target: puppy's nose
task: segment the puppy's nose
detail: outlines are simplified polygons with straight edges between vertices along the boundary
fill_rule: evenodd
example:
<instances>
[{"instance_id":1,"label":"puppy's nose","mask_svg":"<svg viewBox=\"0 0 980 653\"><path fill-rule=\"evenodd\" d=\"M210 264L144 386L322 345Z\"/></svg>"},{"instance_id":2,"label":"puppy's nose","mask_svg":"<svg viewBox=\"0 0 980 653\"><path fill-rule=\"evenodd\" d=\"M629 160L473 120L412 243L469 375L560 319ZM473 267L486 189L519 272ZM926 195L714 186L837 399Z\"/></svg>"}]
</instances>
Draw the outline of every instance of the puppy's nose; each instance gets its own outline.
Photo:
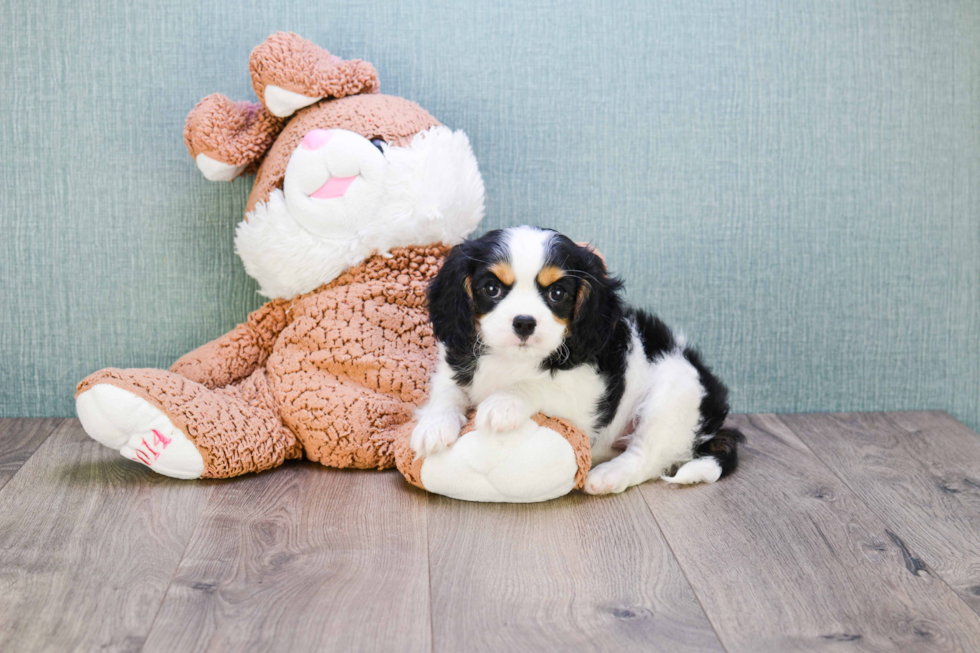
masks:
<instances>
[{"instance_id":1,"label":"puppy's nose","mask_svg":"<svg viewBox=\"0 0 980 653\"><path fill-rule=\"evenodd\" d=\"M533 333L536 326L536 321L534 317L525 315L519 315L513 319L513 327L516 334L522 339L526 339Z\"/></svg>"}]
</instances>

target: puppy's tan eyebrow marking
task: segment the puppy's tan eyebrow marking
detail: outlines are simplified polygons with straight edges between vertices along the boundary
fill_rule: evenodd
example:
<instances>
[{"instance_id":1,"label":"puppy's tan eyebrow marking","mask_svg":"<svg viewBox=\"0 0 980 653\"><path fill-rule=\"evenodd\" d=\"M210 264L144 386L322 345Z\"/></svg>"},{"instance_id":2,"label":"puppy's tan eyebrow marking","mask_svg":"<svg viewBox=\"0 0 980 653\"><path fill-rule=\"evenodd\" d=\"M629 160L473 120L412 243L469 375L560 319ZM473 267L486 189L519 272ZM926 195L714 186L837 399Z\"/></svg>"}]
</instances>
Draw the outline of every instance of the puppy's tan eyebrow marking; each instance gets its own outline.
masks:
<instances>
[{"instance_id":1,"label":"puppy's tan eyebrow marking","mask_svg":"<svg viewBox=\"0 0 980 653\"><path fill-rule=\"evenodd\" d=\"M464 287L467 294L471 300L473 297L472 288L471 277L467 276L464 280Z\"/></svg>"},{"instance_id":2,"label":"puppy's tan eyebrow marking","mask_svg":"<svg viewBox=\"0 0 980 653\"><path fill-rule=\"evenodd\" d=\"M492 265L487 269L493 274L503 283L509 286L514 284L516 277L515 273L511 265L506 262L500 261Z\"/></svg>"},{"instance_id":3,"label":"puppy's tan eyebrow marking","mask_svg":"<svg viewBox=\"0 0 980 653\"><path fill-rule=\"evenodd\" d=\"M538 283L543 287L547 287L554 283L566 275L565 271L553 265L547 265L541 269L537 276Z\"/></svg>"}]
</instances>

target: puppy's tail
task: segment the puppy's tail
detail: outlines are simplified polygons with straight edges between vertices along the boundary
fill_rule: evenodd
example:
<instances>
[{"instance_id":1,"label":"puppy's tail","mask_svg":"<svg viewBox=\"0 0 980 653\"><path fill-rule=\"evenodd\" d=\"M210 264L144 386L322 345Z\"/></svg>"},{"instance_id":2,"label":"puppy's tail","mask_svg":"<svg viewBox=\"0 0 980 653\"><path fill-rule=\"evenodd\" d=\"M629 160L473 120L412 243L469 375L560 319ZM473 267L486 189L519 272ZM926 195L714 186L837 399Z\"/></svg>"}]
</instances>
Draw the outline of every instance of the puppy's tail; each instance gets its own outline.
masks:
<instances>
[{"instance_id":1,"label":"puppy's tail","mask_svg":"<svg viewBox=\"0 0 980 653\"><path fill-rule=\"evenodd\" d=\"M664 481L677 484L710 483L733 472L738 464L737 449L739 444L744 443L745 437L741 432L733 428L720 428L710 439L703 441L696 446L694 459L681 466L673 476L665 476L661 477Z\"/></svg>"}]
</instances>

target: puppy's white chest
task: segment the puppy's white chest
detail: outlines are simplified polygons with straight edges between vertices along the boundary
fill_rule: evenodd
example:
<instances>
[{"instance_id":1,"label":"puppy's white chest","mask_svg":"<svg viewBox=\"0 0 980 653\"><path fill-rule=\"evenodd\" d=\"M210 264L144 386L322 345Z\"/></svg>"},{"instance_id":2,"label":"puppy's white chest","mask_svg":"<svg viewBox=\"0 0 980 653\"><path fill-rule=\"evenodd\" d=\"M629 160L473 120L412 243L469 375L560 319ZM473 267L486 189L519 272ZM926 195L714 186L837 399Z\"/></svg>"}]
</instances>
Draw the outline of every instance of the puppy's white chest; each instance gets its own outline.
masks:
<instances>
[{"instance_id":1,"label":"puppy's white chest","mask_svg":"<svg viewBox=\"0 0 980 653\"><path fill-rule=\"evenodd\" d=\"M596 419L598 403L605 391L605 385L602 379L591 366L585 365L553 374L540 369L540 360L524 361L492 356L482 357L467 392L473 405L477 405L494 393L511 388L516 384L522 384L535 410L551 416L567 419L588 433L592 433Z\"/></svg>"},{"instance_id":2,"label":"puppy's white chest","mask_svg":"<svg viewBox=\"0 0 980 653\"><path fill-rule=\"evenodd\" d=\"M599 402L606 390L605 383L591 366L583 365L570 370L560 371L553 376L549 375L551 382L547 392L542 393L539 409L547 415L561 417L569 420L581 429L592 435L596 421Z\"/></svg>"},{"instance_id":3,"label":"puppy's white chest","mask_svg":"<svg viewBox=\"0 0 980 653\"><path fill-rule=\"evenodd\" d=\"M478 404L495 392L509 388L514 384L521 381L534 380L546 383L548 374L540 370L540 360L523 360L518 358L493 355L485 355L479 359L472 383L467 390L467 394L474 405Z\"/></svg>"}]
</instances>

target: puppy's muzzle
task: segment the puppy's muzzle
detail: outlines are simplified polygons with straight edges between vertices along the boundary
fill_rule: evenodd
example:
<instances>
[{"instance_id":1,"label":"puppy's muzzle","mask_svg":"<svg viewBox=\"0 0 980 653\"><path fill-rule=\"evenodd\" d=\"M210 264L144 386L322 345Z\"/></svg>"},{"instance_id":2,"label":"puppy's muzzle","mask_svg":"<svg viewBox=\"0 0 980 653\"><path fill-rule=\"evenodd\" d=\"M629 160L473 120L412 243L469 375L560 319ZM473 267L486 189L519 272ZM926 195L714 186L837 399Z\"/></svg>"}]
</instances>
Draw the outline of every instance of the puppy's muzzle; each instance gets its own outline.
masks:
<instances>
[{"instance_id":1,"label":"puppy's muzzle","mask_svg":"<svg viewBox=\"0 0 980 653\"><path fill-rule=\"evenodd\" d=\"M533 334L536 326L536 321L534 317L525 315L519 315L513 319L513 328L516 334L523 340L525 340Z\"/></svg>"}]
</instances>

